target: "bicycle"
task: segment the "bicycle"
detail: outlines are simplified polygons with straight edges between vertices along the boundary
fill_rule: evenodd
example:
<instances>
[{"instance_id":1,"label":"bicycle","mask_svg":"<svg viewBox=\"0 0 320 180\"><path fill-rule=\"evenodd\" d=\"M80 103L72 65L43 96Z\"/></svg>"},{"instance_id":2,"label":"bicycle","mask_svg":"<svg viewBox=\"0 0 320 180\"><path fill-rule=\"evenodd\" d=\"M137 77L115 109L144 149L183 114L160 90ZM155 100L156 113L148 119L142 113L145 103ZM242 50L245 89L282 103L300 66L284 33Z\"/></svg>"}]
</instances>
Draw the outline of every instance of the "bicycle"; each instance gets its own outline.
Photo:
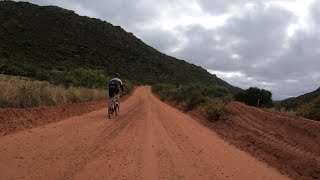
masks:
<instances>
[{"instance_id":1,"label":"bicycle","mask_svg":"<svg viewBox=\"0 0 320 180\"><path fill-rule=\"evenodd\" d=\"M115 115L118 116L120 108L120 106L119 95L114 95L116 96L112 96L114 97L110 99L108 109L108 113L109 119L113 119L111 118Z\"/></svg>"}]
</instances>

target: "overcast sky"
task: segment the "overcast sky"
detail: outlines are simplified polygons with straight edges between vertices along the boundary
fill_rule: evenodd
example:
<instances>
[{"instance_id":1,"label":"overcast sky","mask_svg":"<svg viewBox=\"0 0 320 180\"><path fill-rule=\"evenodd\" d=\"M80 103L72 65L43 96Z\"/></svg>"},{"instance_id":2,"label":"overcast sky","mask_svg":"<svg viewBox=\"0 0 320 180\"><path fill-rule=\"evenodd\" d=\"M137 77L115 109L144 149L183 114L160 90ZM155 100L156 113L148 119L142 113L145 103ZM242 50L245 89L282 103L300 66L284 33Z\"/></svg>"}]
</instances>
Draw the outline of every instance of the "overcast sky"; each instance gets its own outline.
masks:
<instances>
[{"instance_id":1,"label":"overcast sky","mask_svg":"<svg viewBox=\"0 0 320 180\"><path fill-rule=\"evenodd\" d=\"M54 5L73 10L78 14L101 19L116 25L122 26L126 31L133 32L135 36L162 52L201 66L231 84L245 89L251 86L268 89L273 92L273 99L277 100L300 95L314 90L320 87L320 0L195 0L61 0L30 0L29 2L41 5Z\"/></svg>"}]
</instances>

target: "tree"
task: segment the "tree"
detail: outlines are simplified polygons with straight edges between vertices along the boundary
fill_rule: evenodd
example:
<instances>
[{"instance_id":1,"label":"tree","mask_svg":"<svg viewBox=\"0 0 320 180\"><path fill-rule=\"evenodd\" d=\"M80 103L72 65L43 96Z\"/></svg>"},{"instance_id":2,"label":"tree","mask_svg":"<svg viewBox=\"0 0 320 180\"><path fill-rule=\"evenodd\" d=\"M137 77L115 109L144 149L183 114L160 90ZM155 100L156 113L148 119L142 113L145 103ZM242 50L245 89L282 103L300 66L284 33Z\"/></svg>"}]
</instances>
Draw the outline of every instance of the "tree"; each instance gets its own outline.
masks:
<instances>
[{"instance_id":1,"label":"tree","mask_svg":"<svg viewBox=\"0 0 320 180\"><path fill-rule=\"evenodd\" d=\"M272 93L269 91L264 89L260 89L255 87L250 87L250 88L239 93L235 95L236 102L237 101L238 101L246 103L247 105L254 106L271 107L272 105Z\"/></svg>"}]
</instances>

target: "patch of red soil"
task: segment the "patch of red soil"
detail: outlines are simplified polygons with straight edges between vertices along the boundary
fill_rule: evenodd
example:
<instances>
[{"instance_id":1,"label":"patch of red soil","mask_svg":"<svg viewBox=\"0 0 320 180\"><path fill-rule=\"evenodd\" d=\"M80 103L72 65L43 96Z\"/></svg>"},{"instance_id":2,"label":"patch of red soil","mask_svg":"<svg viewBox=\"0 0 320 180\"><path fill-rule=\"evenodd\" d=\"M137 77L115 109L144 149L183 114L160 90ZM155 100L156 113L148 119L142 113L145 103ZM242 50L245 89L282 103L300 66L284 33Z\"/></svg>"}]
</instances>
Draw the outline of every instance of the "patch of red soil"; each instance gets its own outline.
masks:
<instances>
[{"instance_id":1,"label":"patch of red soil","mask_svg":"<svg viewBox=\"0 0 320 180\"><path fill-rule=\"evenodd\" d=\"M24 130L44 125L50 123L57 122L62 120L73 116L77 116L106 107L107 103L106 99L101 101L97 101L80 103L66 104L62 105L41 107L31 108L8 108L0 109L0 135L4 135Z\"/></svg>"},{"instance_id":2,"label":"patch of red soil","mask_svg":"<svg viewBox=\"0 0 320 180\"><path fill-rule=\"evenodd\" d=\"M49 123L57 122L74 116L78 116L107 107L108 101L106 100L95 101L87 102L66 104L54 106L50 106L31 108L4 108L0 109L0 136L21 131L48 124ZM121 98L123 102L129 97L125 96Z\"/></svg>"},{"instance_id":3,"label":"patch of red soil","mask_svg":"<svg viewBox=\"0 0 320 180\"><path fill-rule=\"evenodd\" d=\"M218 135L238 148L247 152L259 159L276 168L282 173L288 174L292 179L320 179L320 122L318 122L270 110L251 107L238 102L233 102L229 104L229 108L235 113L230 119L213 122L209 122L204 116L202 110L196 110L189 113L191 115L198 118L201 123L213 129Z\"/></svg>"}]
</instances>

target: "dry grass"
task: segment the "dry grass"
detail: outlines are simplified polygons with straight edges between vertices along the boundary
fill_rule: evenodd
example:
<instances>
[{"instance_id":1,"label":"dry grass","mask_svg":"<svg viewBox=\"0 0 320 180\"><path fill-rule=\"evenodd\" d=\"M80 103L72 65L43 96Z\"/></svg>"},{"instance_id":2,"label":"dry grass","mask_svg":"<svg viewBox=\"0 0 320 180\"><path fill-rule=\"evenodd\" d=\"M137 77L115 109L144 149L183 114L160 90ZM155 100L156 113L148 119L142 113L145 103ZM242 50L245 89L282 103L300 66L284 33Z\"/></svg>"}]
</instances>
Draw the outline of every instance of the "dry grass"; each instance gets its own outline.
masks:
<instances>
[{"instance_id":1,"label":"dry grass","mask_svg":"<svg viewBox=\"0 0 320 180\"><path fill-rule=\"evenodd\" d=\"M52 85L47 82L38 81L34 81L27 78L2 75L0 75L0 108L11 107L22 107L20 108L28 107L32 107L54 105L68 103L80 102L89 101L107 98L107 91L99 89L77 88L73 87L67 88L67 89L61 86L56 86Z\"/></svg>"}]
</instances>

